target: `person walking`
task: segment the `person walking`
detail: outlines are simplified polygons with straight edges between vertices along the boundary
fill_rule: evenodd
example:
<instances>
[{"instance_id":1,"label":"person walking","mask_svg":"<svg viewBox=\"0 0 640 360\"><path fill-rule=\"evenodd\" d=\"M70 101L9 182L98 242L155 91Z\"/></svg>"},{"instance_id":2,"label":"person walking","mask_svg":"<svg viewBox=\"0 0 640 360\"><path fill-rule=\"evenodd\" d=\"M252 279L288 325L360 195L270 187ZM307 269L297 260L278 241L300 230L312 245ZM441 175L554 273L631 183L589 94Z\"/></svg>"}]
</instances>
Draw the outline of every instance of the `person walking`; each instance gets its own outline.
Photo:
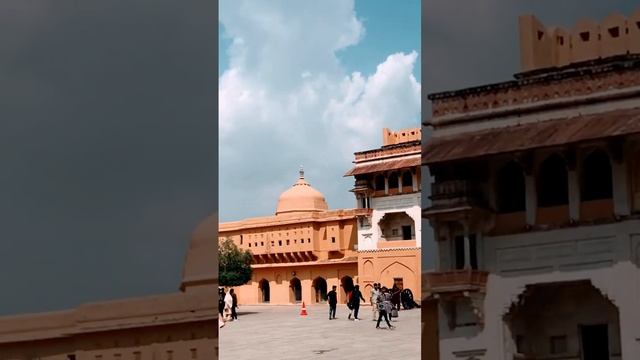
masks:
<instances>
[{"instance_id":1,"label":"person walking","mask_svg":"<svg viewBox=\"0 0 640 360\"><path fill-rule=\"evenodd\" d=\"M401 294L402 289L401 289L395 284L394 284L391 291L392 299L392 308L398 311L400 310L401 300Z\"/></svg>"},{"instance_id":2,"label":"person walking","mask_svg":"<svg viewBox=\"0 0 640 360\"><path fill-rule=\"evenodd\" d=\"M336 319L335 314L336 316L337 298L337 291L336 293L337 286L333 285L335 286L332 286L332 290L327 293L327 297L329 305L329 320L334 319Z\"/></svg>"},{"instance_id":3,"label":"person walking","mask_svg":"<svg viewBox=\"0 0 640 360\"><path fill-rule=\"evenodd\" d=\"M238 305L237 296L234 291L234 289L230 289L229 291L231 295L232 299L231 314L232 321L238 321L237 310Z\"/></svg>"},{"instance_id":4,"label":"person walking","mask_svg":"<svg viewBox=\"0 0 640 360\"><path fill-rule=\"evenodd\" d=\"M219 319L218 317L219 323L219 328L223 328L225 324L223 316L224 308L224 301L225 293L223 288L219 288L219 294L218 292L219 298Z\"/></svg>"},{"instance_id":5,"label":"person walking","mask_svg":"<svg viewBox=\"0 0 640 360\"><path fill-rule=\"evenodd\" d=\"M226 294L225 293L224 288L220 287L219 290L218 294L219 296L219 314L222 315L223 315L224 309L224 299Z\"/></svg>"},{"instance_id":6,"label":"person walking","mask_svg":"<svg viewBox=\"0 0 640 360\"><path fill-rule=\"evenodd\" d=\"M351 305L353 309L354 315L354 321L359 321L358 315L360 304L360 300L365 301L366 301L363 296L359 289L359 285L356 285L352 293L351 298Z\"/></svg>"},{"instance_id":7,"label":"person walking","mask_svg":"<svg viewBox=\"0 0 640 360\"><path fill-rule=\"evenodd\" d=\"M231 310L233 303L233 298L229 290L225 295L224 300L224 320L227 321L231 320Z\"/></svg>"},{"instance_id":8,"label":"person walking","mask_svg":"<svg viewBox=\"0 0 640 360\"><path fill-rule=\"evenodd\" d=\"M387 315L391 311L392 307L391 302L391 295L386 287L382 286L381 293L378 297L379 301L379 315L376 327L378 330L381 321L384 317L389 329L394 329L395 327L391 325L391 324Z\"/></svg>"},{"instance_id":9,"label":"person walking","mask_svg":"<svg viewBox=\"0 0 640 360\"><path fill-rule=\"evenodd\" d=\"M376 321L378 317L378 297L380 293L379 285L378 283L374 283L372 291L371 290L370 302L372 306L372 321Z\"/></svg>"},{"instance_id":10,"label":"person walking","mask_svg":"<svg viewBox=\"0 0 640 360\"><path fill-rule=\"evenodd\" d=\"M350 292L347 292L347 303L346 303L349 310L348 319L350 320L353 313L352 300L352 291L348 291Z\"/></svg>"}]
</instances>

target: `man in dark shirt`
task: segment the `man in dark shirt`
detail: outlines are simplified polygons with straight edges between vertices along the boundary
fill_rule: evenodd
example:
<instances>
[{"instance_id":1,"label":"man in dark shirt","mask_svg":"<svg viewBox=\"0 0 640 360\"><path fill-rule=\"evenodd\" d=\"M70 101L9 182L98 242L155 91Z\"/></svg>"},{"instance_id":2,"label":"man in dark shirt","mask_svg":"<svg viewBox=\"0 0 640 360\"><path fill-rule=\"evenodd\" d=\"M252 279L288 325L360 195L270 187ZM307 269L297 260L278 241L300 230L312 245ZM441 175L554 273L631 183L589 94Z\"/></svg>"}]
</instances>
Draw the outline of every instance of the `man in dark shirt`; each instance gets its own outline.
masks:
<instances>
[{"instance_id":1,"label":"man in dark shirt","mask_svg":"<svg viewBox=\"0 0 640 360\"><path fill-rule=\"evenodd\" d=\"M226 294L225 293L224 288L219 288L219 314L222 315L223 315L224 307L224 298Z\"/></svg>"},{"instance_id":2,"label":"man in dark shirt","mask_svg":"<svg viewBox=\"0 0 640 360\"><path fill-rule=\"evenodd\" d=\"M335 286L332 286L332 290L327 293L327 297L330 309L329 318L330 320L335 318L337 302L337 291L336 293L337 286L333 285Z\"/></svg>"},{"instance_id":3,"label":"man in dark shirt","mask_svg":"<svg viewBox=\"0 0 640 360\"><path fill-rule=\"evenodd\" d=\"M360 305L360 300L365 301L364 297L363 296L359 289L359 285L356 285L352 293L351 302L351 307L353 308L354 314L354 321L359 321L358 317L358 313Z\"/></svg>"},{"instance_id":4,"label":"man in dark shirt","mask_svg":"<svg viewBox=\"0 0 640 360\"><path fill-rule=\"evenodd\" d=\"M229 291L232 297L232 303L231 314L233 322L238 320L237 313L236 308L237 310L237 297L234 291L234 289L230 289Z\"/></svg>"}]
</instances>

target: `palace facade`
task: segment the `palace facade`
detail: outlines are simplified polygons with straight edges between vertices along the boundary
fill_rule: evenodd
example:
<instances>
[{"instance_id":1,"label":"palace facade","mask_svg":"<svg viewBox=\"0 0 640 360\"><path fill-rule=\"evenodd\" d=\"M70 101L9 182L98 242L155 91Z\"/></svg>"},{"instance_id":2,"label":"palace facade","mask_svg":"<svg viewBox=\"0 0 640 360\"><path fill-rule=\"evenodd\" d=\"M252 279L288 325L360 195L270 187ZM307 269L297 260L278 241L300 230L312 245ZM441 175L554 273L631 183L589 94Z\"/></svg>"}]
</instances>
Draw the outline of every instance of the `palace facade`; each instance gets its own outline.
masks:
<instances>
[{"instance_id":1,"label":"palace facade","mask_svg":"<svg viewBox=\"0 0 640 360\"><path fill-rule=\"evenodd\" d=\"M230 238L239 248L250 251L253 257L253 279L247 284L236 288L239 304L292 304L303 302L310 304L326 302L326 293L334 285L339 288L338 299L340 303L346 303L346 294L358 283L367 299L373 282L380 282L388 286L396 285L420 293L420 202L419 176L420 154L419 129L411 129L394 133L385 129L383 145L380 149L356 153L355 166L346 176L356 176L356 186L353 190L357 199L357 208L330 210L324 196L307 182L301 169L297 183L280 195L274 215L254 218L220 224L219 241ZM415 133L410 139L406 136L411 132Z\"/></svg>"},{"instance_id":2,"label":"palace facade","mask_svg":"<svg viewBox=\"0 0 640 360\"><path fill-rule=\"evenodd\" d=\"M201 223L193 234L183 270L183 276L180 291L170 294L85 304L71 310L0 317L0 360L29 360L33 359L52 360L149 360L164 359L171 360L194 359L208 360L217 358L218 325L215 304L217 296L217 266L216 237L217 217L211 216Z\"/></svg>"},{"instance_id":3,"label":"palace facade","mask_svg":"<svg viewBox=\"0 0 640 360\"><path fill-rule=\"evenodd\" d=\"M640 10L628 17L613 14L600 23L582 21L571 31L543 26L533 15L520 17L520 30L522 71L511 81L428 95L433 105L432 117L425 125L433 129L423 155L423 163L434 177L429 204L422 213L433 225L438 251L436 269L426 275L424 293L425 317L423 344L431 346L428 353L433 359L636 359L640 350L640 87Z\"/></svg>"}]
</instances>

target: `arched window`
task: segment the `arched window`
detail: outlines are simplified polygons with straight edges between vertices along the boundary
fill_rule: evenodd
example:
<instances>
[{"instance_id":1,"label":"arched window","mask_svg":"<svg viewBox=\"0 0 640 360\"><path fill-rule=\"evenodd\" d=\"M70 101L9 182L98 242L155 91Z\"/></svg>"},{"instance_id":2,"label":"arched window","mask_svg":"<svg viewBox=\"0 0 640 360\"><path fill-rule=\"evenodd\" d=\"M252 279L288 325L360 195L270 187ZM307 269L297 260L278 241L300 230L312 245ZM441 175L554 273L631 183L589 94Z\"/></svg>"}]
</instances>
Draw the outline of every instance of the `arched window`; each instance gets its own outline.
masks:
<instances>
[{"instance_id":1,"label":"arched window","mask_svg":"<svg viewBox=\"0 0 640 360\"><path fill-rule=\"evenodd\" d=\"M539 170L538 179L537 195L539 207L547 207L564 205L568 204L568 171L564 160L559 154L553 154L548 157L541 165Z\"/></svg>"},{"instance_id":2,"label":"arched window","mask_svg":"<svg viewBox=\"0 0 640 360\"><path fill-rule=\"evenodd\" d=\"M497 211L500 213L508 213L525 211L526 206L525 199L525 179L523 170L516 162L512 161L501 168L497 175L496 186L496 199Z\"/></svg>"},{"instance_id":3,"label":"arched window","mask_svg":"<svg viewBox=\"0 0 640 360\"><path fill-rule=\"evenodd\" d=\"M581 176L581 200L586 201L612 198L612 170L610 161L607 153L599 149L590 153L584 158Z\"/></svg>"},{"instance_id":4,"label":"arched window","mask_svg":"<svg viewBox=\"0 0 640 360\"><path fill-rule=\"evenodd\" d=\"M397 172L391 172L388 177L389 189L397 189L399 185L399 181L398 174Z\"/></svg>"},{"instance_id":5,"label":"arched window","mask_svg":"<svg viewBox=\"0 0 640 360\"><path fill-rule=\"evenodd\" d=\"M377 175L376 174L374 181L374 187L376 191L384 191L385 189L385 180L383 175L381 174Z\"/></svg>"},{"instance_id":6,"label":"arched window","mask_svg":"<svg viewBox=\"0 0 640 360\"><path fill-rule=\"evenodd\" d=\"M405 187L413 187L413 176L411 171L409 170L407 170L402 173L402 186Z\"/></svg>"}]
</instances>

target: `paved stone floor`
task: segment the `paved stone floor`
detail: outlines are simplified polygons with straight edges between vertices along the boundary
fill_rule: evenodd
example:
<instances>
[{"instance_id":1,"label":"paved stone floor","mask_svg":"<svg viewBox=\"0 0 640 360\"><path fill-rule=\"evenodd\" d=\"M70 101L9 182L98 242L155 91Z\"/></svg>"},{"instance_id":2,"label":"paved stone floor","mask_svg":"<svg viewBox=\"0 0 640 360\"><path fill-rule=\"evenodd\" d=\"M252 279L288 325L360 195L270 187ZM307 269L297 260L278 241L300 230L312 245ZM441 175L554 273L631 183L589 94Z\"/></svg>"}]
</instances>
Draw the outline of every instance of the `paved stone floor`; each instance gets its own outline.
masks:
<instances>
[{"instance_id":1,"label":"paved stone floor","mask_svg":"<svg viewBox=\"0 0 640 360\"><path fill-rule=\"evenodd\" d=\"M392 324L397 328L392 330L375 328L370 306L361 307L360 315L361 321L357 322L347 320L348 310L345 305L338 305L336 320L328 320L328 305L312 305L307 307L308 317L300 317L300 306L241 306L239 313L239 321L229 322L219 331L219 352L221 360L268 359L283 360L328 359L334 360L349 359L389 359L420 360L420 309L400 310L398 318L394 318Z\"/></svg>"}]
</instances>

